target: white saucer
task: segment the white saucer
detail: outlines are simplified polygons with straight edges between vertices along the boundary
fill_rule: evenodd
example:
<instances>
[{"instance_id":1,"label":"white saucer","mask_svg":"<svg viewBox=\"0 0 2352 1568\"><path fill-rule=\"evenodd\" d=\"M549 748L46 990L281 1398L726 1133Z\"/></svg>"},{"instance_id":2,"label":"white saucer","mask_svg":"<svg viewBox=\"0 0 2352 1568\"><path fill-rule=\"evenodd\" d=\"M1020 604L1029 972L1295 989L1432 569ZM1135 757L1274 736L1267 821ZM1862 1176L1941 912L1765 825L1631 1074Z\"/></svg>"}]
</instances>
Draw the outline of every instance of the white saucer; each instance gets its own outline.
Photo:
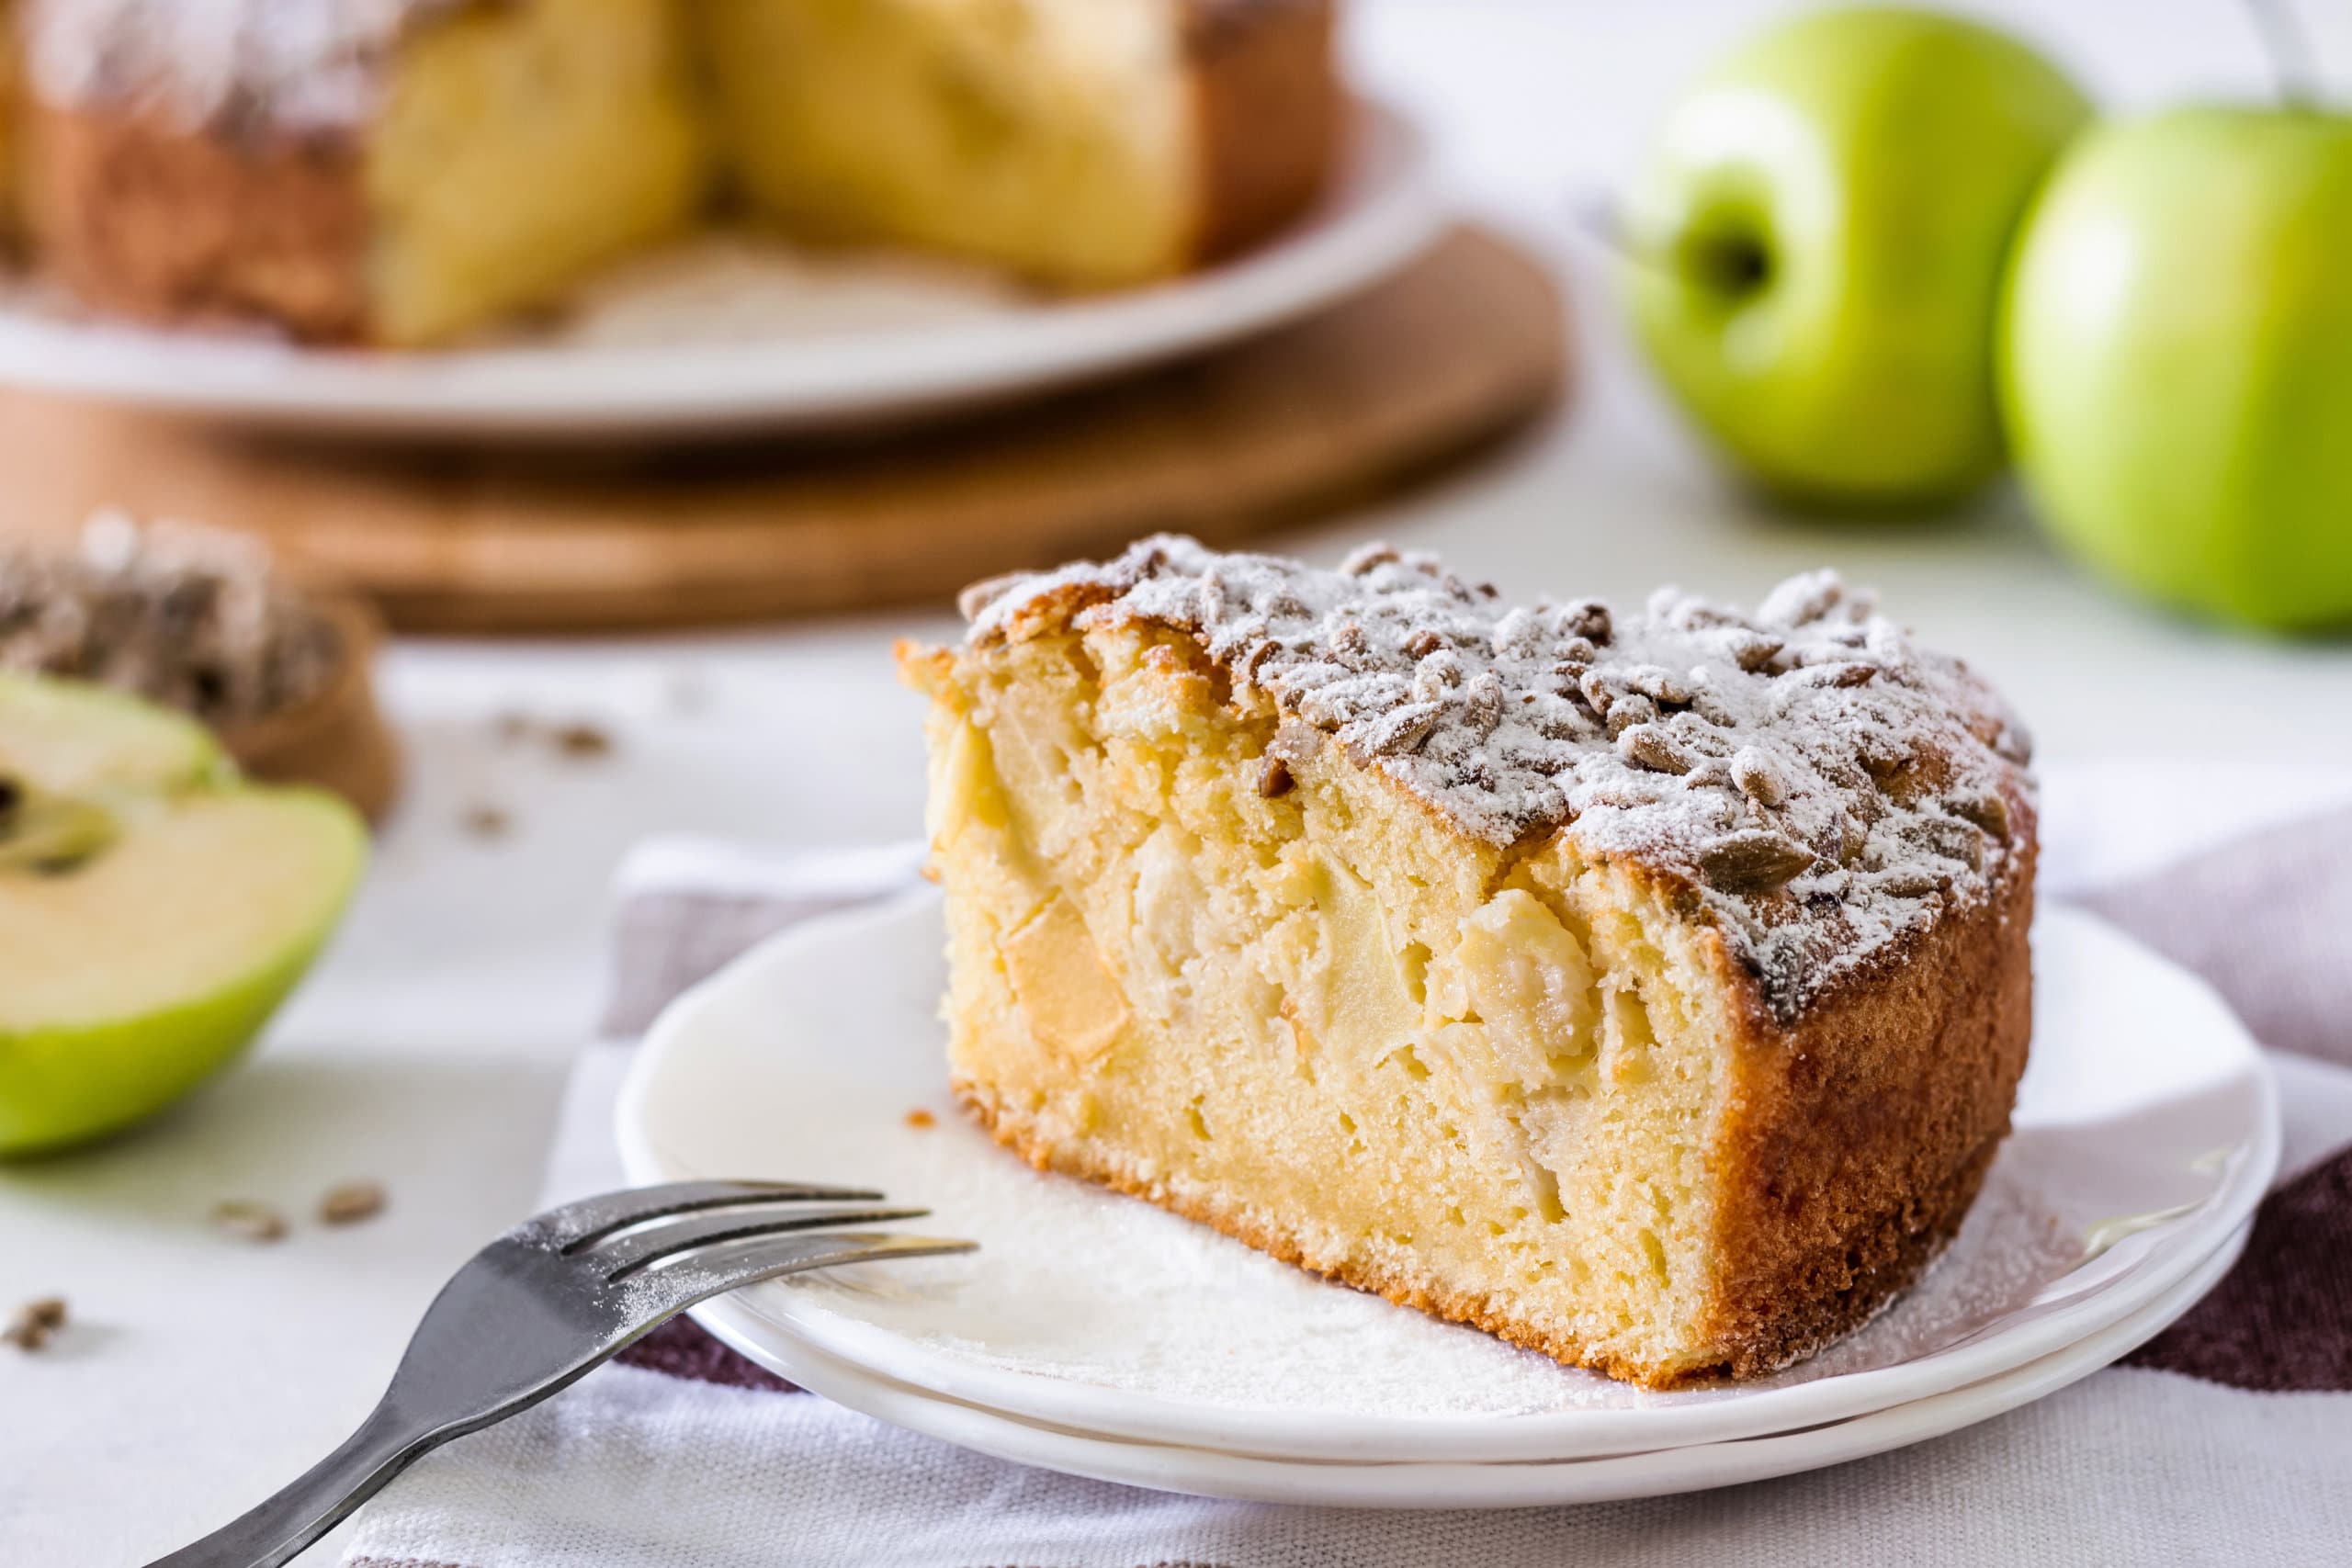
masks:
<instances>
[{"instance_id":1,"label":"white saucer","mask_svg":"<svg viewBox=\"0 0 2352 1568\"><path fill-rule=\"evenodd\" d=\"M2186 1312L2231 1269L2244 1248L2251 1226L2243 1226L2165 1296L2098 1334L1996 1378L1844 1421L1754 1438L1552 1462L1335 1462L1276 1459L1106 1438L1023 1422L879 1379L782 1335L725 1297L694 1314L716 1336L756 1361L847 1408L995 1457L1105 1481L1207 1496L1296 1505L1404 1508L1519 1506L1589 1503L1676 1494L1770 1479L1860 1459L1951 1433L2054 1393L2121 1358Z\"/></svg>"},{"instance_id":2,"label":"white saucer","mask_svg":"<svg viewBox=\"0 0 2352 1568\"><path fill-rule=\"evenodd\" d=\"M620 1152L632 1180L782 1176L870 1184L937 1211L922 1228L980 1240L978 1255L857 1270L742 1292L728 1304L807 1348L914 1389L1035 1424L1140 1442L1316 1461L1548 1461L1752 1438L1887 1409L2006 1374L2104 1332L2167 1297L2249 1217L2278 1158L2276 1092L2257 1050L2202 983L2086 915L2055 909L2036 926L2037 1038L2012 1136L1952 1251L1905 1300L1861 1333L1770 1381L1666 1394L1646 1393L1319 1280L1151 1206L1032 1169L996 1147L945 1101L937 999L944 977L935 893L799 929L756 951L676 1004L650 1034L619 1103ZM926 1130L906 1122L918 1107L939 1120Z\"/></svg>"},{"instance_id":3,"label":"white saucer","mask_svg":"<svg viewBox=\"0 0 2352 1568\"><path fill-rule=\"evenodd\" d=\"M372 353L307 348L260 333L152 329L89 317L34 283L0 289L0 383L266 428L462 439L833 427L901 420L1093 377L1227 343L1327 305L1394 272L1427 246L1444 221L1422 135L1397 111L1367 104L1359 115L1349 166L1324 204L1284 234L1232 262L1164 285L1105 297L1042 301L956 269L866 257L827 259L770 244L706 241L649 259L593 288L561 325L433 353Z\"/></svg>"}]
</instances>

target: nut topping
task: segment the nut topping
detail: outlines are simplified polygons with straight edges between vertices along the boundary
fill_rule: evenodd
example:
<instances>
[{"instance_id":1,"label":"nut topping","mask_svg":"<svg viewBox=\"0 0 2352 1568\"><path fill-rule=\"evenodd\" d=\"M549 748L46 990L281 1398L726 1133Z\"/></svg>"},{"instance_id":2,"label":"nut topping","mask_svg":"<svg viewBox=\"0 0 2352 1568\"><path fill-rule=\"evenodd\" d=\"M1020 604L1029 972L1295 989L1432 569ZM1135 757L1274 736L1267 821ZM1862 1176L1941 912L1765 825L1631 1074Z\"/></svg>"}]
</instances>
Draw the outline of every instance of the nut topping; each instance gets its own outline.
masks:
<instances>
[{"instance_id":1,"label":"nut topping","mask_svg":"<svg viewBox=\"0 0 2352 1568\"><path fill-rule=\"evenodd\" d=\"M1634 728L1657 722L1660 716L1657 705L1647 696L1633 694L1620 698L1606 709L1606 725L1612 737L1620 736Z\"/></svg>"},{"instance_id":2,"label":"nut topping","mask_svg":"<svg viewBox=\"0 0 2352 1568\"><path fill-rule=\"evenodd\" d=\"M1810 867L1815 858L1808 849L1780 833L1761 829L1734 833L1714 841L1700 852L1700 869L1710 885L1726 892L1757 893L1777 889Z\"/></svg>"},{"instance_id":3,"label":"nut topping","mask_svg":"<svg viewBox=\"0 0 2352 1568\"><path fill-rule=\"evenodd\" d=\"M2007 842L2010 832L2009 810L2006 800L1996 790L1958 795L1947 801L1948 806L1956 815L1972 823L1996 840Z\"/></svg>"},{"instance_id":4,"label":"nut topping","mask_svg":"<svg viewBox=\"0 0 2352 1568\"><path fill-rule=\"evenodd\" d=\"M1755 748L1747 746L1734 754L1730 765L1731 778L1741 791L1758 805L1767 808L1780 807L1786 800L1786 785L1768 755Z\"/></svg>"},{"instance_id":5,"label":"nut topping","mask_svg":"<svg viewBox=\"0 0 2352 1568\"><path fill-rule=\"evenodd\" d=\"M1629 762L1649 771L1678 775L1689 773L1694 764L1693 757L1655 724L1641 724L1627 728L1617 736L1617 750Z\"/></svg>"},{"instance_id":6,"label":"nut topping","mask_svg":"<svg viewBox=\"0 0 2352 1568\"><path fill-rule=\"evenodd\" d=\"M1410 750L1418 747L1436 727L1445 709L1442 702L1416 702L1392 710L1369 723L1351 750L1368 757L1385 757Z\"/></svg>"}]
</instances>

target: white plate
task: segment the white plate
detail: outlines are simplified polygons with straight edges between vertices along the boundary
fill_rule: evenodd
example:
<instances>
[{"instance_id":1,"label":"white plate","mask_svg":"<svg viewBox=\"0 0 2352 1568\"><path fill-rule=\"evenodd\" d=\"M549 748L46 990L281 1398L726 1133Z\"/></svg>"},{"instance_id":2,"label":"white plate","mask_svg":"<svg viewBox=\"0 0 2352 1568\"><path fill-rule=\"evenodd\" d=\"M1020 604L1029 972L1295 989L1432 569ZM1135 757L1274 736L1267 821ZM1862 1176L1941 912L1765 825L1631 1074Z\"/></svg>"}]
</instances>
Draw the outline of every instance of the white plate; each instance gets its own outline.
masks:
<instances>
[{"instance_id":1,"label":"white plate","mask_svg":"<svg viewBox=\"0 0 2352 1568\"><path fill-rule=\"evenodd\" d=\"M830 427L904 419L1085 378L1225 343L1323 307L1391 273L1427 246L1443 221L1423 138L1398 112L1368 105L1360 113L1348 167L1322 206L1280 237L1227 264L1159 287L1076 300L1045 301L949 268L868 258L828 261L775 246L713 241L654 258L593 288L563 326L511 340L417 354L309 349L254 333L154 330L87 317L39 286L19 285L0 295L0 383L277 428L461 438Z\"/></svg>"},{"instance_id":2,"label":"white plate","mask_svg":"<svg viewBox=\"0 0 2352 1568\"><path fill-rule=\"evenodd\" d=\"M1670 1495L1775 1478L1860 1459L1950 1433L2048 1395L2124 1356L2186 1312L2234 1265L2251 1228L2244 1225L2173 1291L2109 1328L1997 1378L1844 1421L1748 1439L1552 1462L1336 1462L1275 1459L1111 1439L1022 1422L883 1380L791 1339L726 1298L696 1309L695 1315L718 1337L758 1362L847 1408L992 1456L1101 1480L1208 1496L1299 1505L1408 1508L1519 1506L1589 1503Z\"/></svg>"},{"instance_id":3,"label":"white plate","mask_svg":"<svg viewBox=\"0 0 2352 1568\"><path fill-rule=\"evenodd\" d=\"M2056 909L2036 926L2036 1043L2011 1137L1952 1250L1905 1299L1868 1328L1809 1361L1758 1383L1651 1394L1320 1281L1207 1229L1082 1182L1038 1174L995 1146L945 1101L937 999L944 980L936 894L802 928L761 948L674 1005L649 1035L618 1107L620 1150L632 1180L782 1176L870 1184L937 1211L923 1229L980 1240L978 1255L839 1272L743 1292L735 1303L796 1340L887 1379L1030 1422L1182 1447L1327 1461L1555 1461L1753 1437L1877 1411L2001 1375L2107 1329L2166 1295L2247 1218L2278 1161L2276 1094L2258 1051L2202 983L2087 916ZM915 1107L938 1116L929 1130L906 1124Z\"/></svg>"}]
</instances>

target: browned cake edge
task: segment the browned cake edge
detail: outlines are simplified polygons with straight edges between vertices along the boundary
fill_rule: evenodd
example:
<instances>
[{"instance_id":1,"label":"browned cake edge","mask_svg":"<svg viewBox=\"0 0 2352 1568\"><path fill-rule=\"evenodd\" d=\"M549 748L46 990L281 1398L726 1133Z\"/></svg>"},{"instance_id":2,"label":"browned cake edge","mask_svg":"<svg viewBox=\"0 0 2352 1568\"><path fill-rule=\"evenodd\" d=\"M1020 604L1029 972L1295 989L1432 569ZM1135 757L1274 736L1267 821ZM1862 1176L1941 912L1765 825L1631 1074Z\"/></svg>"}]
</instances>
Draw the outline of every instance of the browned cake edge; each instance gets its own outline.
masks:
<instances>
[{"instance_id":1,"label":"browned cake edge","mask_svg":"<svg viewBox=\"0 0 2352 1568\"><path fill-rule=\"evenodd\" d=\"M2012 804L2016 852L2007 873L1985 904L1947 917L1829 992L1784 1033L1764 1023L1760 1008L1737 1043L1730 1109L1717 1145L1719 1302L1706 1337L1725 1348L1725 1371L1748 1376L1799 1359L1869 1318L1908 1283L1963 1218L2009 1122L2030 1039L2034 825L2022 791Z\"/></svg>"},{"instance_id":2,"label":"browned cake edge","mask_svg":"<svg viewBox=\"0 0 2352 1568\"><path fill-rule=\"evenodd\" d=\"M367 336L368 313L364 269L370 229L358 143L343 134L238 136L219 127L188 130L154 115L36 104L27 109L25 175L27 219L44 265L79 298L102 309L156 321L263 315L305 340L348 341Z\"/></svg>"},{"instance_id":3,"label":"browned cake edge","mask_svg":"<svg viewBox=\"0 0 2352 1568\"><path fill-rule=\"evenodd\" d=\"M1185 0L1185 39L1202 167L1198 231L1190 249L1195 262L1210 262L1246 249L1283 228L1309 207L1326 187L1338 153L1347 103L1333 54L1335 7L1330 0Z\"/></svg>"},{"instance_id":4,"label":"browned cake edge","mask_svg":"<svg viewBox=\"0 0 2352 1568\"><path fill-rule=\"evenodd\" d=\"M1657 1390L1722 1376L1758 1377L1801 1359L1868 1323L1912 1284L1959 1232L2006 1132L2030 1033L2031 816L2020 818L2022 853L1999 896L1986 907L1944 921L1867 973L1855 976L1787 1032L1775 1029L1758 1000L1736 1041L1733 1105L1715 1154L1722 1273L1708 1362L1674 1367L1624 1359L1519 1318L1495 1299L1365 1261L1313 1257L1296 1235L1262 1213L1209 1192L1179 1192L1075 1145L1035 1137L1027 1116L1003 1113L983 1087L959 1078L953 1090L994 1138L1038 1168L1092 1181L1209 1225L1284 1262L1575 1365Z\"/></svg>"}]
</instances>

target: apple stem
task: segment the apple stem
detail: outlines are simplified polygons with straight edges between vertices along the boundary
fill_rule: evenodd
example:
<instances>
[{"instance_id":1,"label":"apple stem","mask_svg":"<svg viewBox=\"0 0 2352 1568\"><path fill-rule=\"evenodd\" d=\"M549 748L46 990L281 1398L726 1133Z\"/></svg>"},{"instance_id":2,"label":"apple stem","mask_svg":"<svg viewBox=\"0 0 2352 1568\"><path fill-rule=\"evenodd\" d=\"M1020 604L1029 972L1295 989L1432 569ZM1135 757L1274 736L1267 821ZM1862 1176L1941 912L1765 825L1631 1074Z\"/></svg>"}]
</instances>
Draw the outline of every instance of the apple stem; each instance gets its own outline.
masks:
<instances>
[{"instance_id":1,"label":"apple stem","mask_svg":"<svg viewBox=\"0 0 2352 1568\"><path fill-rule=\"evenodd\" d=\"M2255 28L2270 67L2280 100L2293 107L2307 107L2316 104L2321 96L2311 44L2290 0L2245 0Z\"/></svg>"}]
</instances>

